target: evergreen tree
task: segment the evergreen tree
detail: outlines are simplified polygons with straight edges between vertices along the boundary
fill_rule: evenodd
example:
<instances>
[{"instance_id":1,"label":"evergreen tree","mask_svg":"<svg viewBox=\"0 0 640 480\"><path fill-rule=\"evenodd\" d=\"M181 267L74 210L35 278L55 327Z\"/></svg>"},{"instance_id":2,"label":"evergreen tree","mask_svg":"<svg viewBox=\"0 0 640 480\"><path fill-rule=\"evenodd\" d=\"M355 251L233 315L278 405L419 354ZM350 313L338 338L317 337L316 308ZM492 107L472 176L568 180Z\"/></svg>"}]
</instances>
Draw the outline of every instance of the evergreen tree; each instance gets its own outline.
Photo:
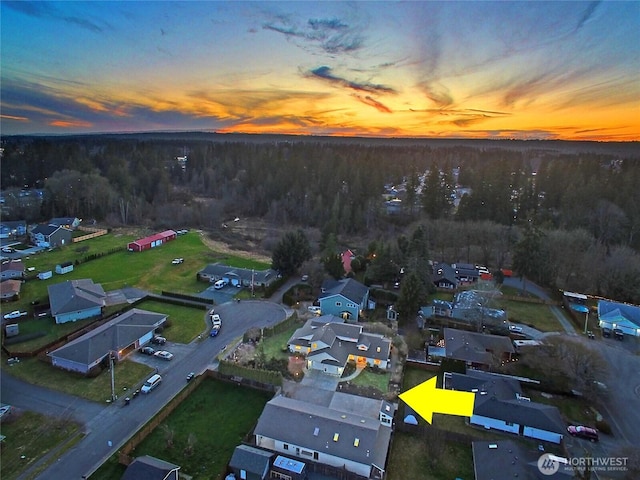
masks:
<instances>
[{"instance_id":1,"label":"evergreen tree","mask_svg":"<svg viewBox=\"0 0 640 480\"><path fill-rule=\"evenodd\" d=\"M288 276L294 274L306 260L311 259L311 251L308 239L302 230L294 232L287 232L274 249L272 256L272 268L284 276Z\"/></svg>"},{"instance_id":2,"label":"evergreen tree","mask_svg":"<svg viewBox=\"0 0 640 480\"><path fill-rule=\"evenodd\" d=\"M402 283L399 297L396 306L399 316L400 322L406 325L413 321L417 314L419 307L426 302L426 291L423 282L415 272L409 272L405 277Z\"/></svg>"}]
</instances>

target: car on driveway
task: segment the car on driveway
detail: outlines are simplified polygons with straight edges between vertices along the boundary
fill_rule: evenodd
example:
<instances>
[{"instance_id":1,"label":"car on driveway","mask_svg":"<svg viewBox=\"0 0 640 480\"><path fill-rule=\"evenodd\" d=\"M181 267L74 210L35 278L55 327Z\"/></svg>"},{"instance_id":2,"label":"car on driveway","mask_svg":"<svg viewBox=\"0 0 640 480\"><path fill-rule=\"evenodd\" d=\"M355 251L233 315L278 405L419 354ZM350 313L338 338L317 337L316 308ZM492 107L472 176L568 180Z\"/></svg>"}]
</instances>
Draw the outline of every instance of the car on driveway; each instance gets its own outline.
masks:
<instances>
[{"instance_id":1,"label":"car on driveway","mask_svg":"<svg viewBox=\"0 0 640 480\"><path fill-rule=\"evenodd\" d=\"M164 345L166 342L166 338L161 336L154 336L151 341L151 343L158 345Z\"/></svg>"},{"instance_id":2,"label":"car on driveway","mask_svg":"<svg viewBox=\"0 0 640 480\"><path fill-rule=\"evenodd\" d=\"M571 425L567 427L568 433L573 436L582 438L590 440L592 442L598 442L599 438L598 430L597 429L585 426L577 426Z\"/></svg>"},{"instance_id":3,"label":"car on driveway","mask_svg":"<svg viewBox=\"0 0 640 480\"><path fill-rule=\"evenodd\" d=\"M522 327L515 325L510 325L509 330L516 333L520 333L523 331Z\"/></svg>"},{"instance_id":4,"label":"car on driveway","mask_svg":"<svg viewBox=\"0 0 640 480\"><path fill-rule=\"evenodd\" d=\"M147 355L153 355L155 354L155 350L151 347L147 346L140 348L140 352Z\"/></svg>"},{"instance_id":5,"label":"car on driveway","mask_svg":"<svg viewBox=\"0 0 640 480\"><path fill-rule=\"evenodd\" d=\"M16 310L17 311L13 311L4 315L4 319L13 319L18 318L22 316L26 316L28 312L24 312Z\"/></svg>"},{"instance_id":6,"label":"car on driveway","mask_svg":"<svg viewBox=\"0 0 640 480\"><path fill-rule=\"evenodd\" d=\"M321 307L312 305L308 307L308 311L312 313L317 315L321 315Z\"/></svg>"},{"instance_id":7,"label":"car on driveway","mask_svg":"<svg viewBox=\"0 0 640 480\"><path fill-rule=\"evenodd\" d=\"M167 361L172 360L173 356L173 354L167 351L161 350L162 351L158 351L153 354L157 357Z\"/></svg>"}]
</instances>

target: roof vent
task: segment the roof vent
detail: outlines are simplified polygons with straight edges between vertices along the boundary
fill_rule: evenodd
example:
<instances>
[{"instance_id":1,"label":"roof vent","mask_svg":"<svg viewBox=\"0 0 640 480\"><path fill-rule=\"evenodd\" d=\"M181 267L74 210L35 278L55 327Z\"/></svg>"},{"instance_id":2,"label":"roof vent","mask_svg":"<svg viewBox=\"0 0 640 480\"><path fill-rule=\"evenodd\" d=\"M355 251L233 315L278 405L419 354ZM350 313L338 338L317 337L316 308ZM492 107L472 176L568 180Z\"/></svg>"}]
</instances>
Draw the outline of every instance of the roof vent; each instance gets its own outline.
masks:
<instances>
[{"instance_id":1,"label":"roof vent","mask_svg":"<svg viewBox=\"0 0 640 480\"><path fill-rule=\"evenodd\" d=\"M318 436L319 432L319 427L315 427L313 434L314 436Z\"/></svg>"}]
</instances>

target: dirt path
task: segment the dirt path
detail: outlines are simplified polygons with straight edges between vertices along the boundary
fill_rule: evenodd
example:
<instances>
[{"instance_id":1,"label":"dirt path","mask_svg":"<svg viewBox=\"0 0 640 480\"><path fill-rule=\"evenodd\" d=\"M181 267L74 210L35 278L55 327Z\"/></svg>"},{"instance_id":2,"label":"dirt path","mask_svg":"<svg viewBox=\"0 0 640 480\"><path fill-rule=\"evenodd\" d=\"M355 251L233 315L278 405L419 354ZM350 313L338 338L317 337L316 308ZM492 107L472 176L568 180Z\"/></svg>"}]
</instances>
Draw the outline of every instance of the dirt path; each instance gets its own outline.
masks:
<instances>
[{"instance_id":1,"label":"dirt path","mask_svg":"<svg viewBox=\"0 0 640 480\"><path fill-rule=\"evenodd\" d=\"M266 263L271 264L272 259L269 257L254 251L248 251L232 249L225 243L213 240L203 231L199 231L199 233L203 243L212 250L220 253L242 257Z\"/></svg>"}]
</instances>

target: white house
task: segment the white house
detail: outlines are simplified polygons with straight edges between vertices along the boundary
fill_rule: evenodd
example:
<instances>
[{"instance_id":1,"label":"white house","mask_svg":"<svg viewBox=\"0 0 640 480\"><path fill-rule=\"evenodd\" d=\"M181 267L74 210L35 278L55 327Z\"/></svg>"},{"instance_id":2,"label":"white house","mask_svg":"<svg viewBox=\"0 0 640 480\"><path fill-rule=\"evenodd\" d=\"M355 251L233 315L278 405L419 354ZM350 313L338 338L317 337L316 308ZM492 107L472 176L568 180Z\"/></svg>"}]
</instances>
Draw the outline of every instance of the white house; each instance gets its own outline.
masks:
<instances>
[{"instance_id":1,"label":"white house","mask_svg":"<svg viewBox=\"0 0 640 480\"><path fill-rule=\"evenodd\" d=\"M307 368L321 371L328 374L341 376L347 363L351 361L362 367L369 366L384 369L388 368L390 361L391 340L379 334L363 333L362 325L347 324L341 319L332 315L325 315L307 321L304 326L296 330L288 342L288 348L291 353L299 353L305 355L307 359Z\"/></svg>"}]
</instances>

